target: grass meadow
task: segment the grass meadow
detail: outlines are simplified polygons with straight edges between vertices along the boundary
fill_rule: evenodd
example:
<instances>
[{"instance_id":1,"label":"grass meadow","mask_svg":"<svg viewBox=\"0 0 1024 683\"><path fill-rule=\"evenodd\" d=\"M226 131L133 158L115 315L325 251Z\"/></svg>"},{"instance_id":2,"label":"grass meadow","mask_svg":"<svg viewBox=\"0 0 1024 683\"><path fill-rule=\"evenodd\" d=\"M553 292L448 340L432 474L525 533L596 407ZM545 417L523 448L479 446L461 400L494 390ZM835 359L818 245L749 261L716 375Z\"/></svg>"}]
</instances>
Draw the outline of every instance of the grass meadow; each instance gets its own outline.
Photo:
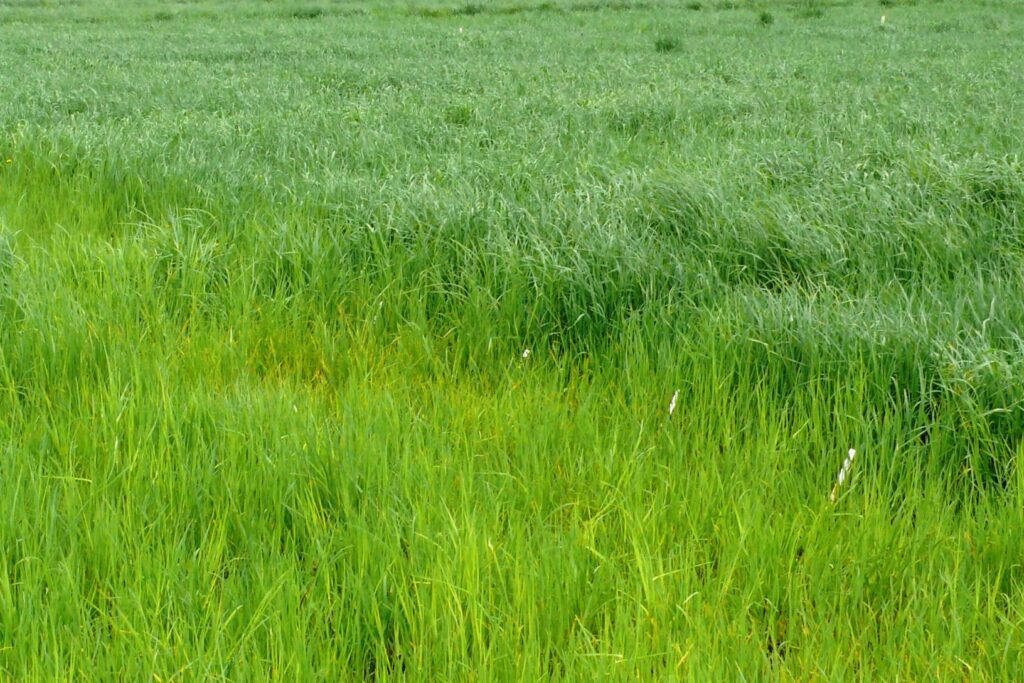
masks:
<instances>
[{"instance_id":1,"label":"grass meadow","mask_svg":"<svg viewBox=\"0 0 1024 683\"><path fill-rule=\"evenodd\" d=\"M591 680L1020 680L1024 674L1024 174L1024 8L1016 1L549 0L272 2L267 0L0 0L0 678L11 680L265 680L492 681ZM834 488L849 448L857 450L842 487Z\"/></svg>"}]
</instances>

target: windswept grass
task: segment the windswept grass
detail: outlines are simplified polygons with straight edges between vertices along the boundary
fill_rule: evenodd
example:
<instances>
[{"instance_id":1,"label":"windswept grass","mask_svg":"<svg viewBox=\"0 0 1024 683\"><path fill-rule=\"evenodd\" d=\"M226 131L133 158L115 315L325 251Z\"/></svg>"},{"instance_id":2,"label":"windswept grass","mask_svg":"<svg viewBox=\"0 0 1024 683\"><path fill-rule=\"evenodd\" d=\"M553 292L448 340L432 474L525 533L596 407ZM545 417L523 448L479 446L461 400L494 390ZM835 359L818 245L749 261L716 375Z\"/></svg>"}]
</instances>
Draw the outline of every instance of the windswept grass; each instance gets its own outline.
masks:
<instances>
[{"instance_id":1,"label":"windswept grass","mask_svg":"<svg viewBox=\"0 0 1024 683\"><path fill-rule=\"evenodd\" d=\"M602 2L501 3L23 2L0 3L0 375L0 671L12 679L445 680L1019 679L1022 674L1024 363L1024 303L1023 16L1012 2Z\"/></svg>"}]
</instances>

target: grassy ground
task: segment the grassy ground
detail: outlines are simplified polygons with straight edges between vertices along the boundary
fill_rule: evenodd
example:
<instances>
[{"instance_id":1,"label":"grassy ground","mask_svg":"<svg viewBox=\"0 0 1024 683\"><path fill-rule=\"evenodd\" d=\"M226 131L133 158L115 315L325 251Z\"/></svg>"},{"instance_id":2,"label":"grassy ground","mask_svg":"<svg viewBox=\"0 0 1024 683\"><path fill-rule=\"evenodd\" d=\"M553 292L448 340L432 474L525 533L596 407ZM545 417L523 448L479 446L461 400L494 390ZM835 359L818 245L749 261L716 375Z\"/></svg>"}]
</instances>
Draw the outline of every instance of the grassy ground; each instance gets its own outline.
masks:
<instances>
[{"instance_id":1,"label":"grassy ground","mask_svg":"<svg viewBox=\"0 0 1024 683\"><path fill-rule=\"evenodd\" d=\"M1024 12L1016 2L685 2L673 0L432 3L85 2L5 0L0 7L0 671L12 679L747 680L1010 680L1024 677L1024 474L1015 464L1024 450L1024 139ZM828 498L848 448L858 454L835 503Z\"/></svg>"}]
</instances>

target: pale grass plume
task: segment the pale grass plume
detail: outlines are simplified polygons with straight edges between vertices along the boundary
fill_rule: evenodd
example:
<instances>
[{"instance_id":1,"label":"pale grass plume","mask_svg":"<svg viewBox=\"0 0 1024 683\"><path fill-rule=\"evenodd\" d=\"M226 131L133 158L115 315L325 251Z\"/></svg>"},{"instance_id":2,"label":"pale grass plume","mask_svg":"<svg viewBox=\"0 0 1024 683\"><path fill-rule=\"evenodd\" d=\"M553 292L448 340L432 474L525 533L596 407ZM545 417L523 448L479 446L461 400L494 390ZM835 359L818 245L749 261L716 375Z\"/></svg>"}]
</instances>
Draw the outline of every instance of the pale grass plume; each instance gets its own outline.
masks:
<instances>
[{"instance_id":1,"label":"pale grass plume","mask_svg":"<svg viewBox=\"0 0 1024 683\"><path fill-rule=\"evenodd\" d=\"M679 395L679 390L676 390L672 397L668 409L668 413L670 417L673 414L676 408Z\"/></svg>"},{"instance_id":2,"label":"pale grass plume","mask_svg":"<svg viewBox=\"0 0 1024 683\"><path fill-rule=\"evenodd\" d=\"M855 449L850 448L848 454L838 474L837 481L832 490L830 496L830 500L833 504L837 501L840 490L849 475L850 470L856 454Z\"/></svg>"}]
</instances>

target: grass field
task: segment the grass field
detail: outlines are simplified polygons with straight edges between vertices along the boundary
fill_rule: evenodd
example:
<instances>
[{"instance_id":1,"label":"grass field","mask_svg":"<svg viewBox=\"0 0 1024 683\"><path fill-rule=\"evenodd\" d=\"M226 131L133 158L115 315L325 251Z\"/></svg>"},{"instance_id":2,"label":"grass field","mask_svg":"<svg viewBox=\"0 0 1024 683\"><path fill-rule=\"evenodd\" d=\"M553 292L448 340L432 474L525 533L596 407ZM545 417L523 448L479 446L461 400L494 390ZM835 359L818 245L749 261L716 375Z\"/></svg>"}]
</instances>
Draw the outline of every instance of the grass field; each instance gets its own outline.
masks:
<instances>
[{"instance_id":1,"label":"grass field","mask_svg":"<svg viewBox=\"0 0 1024 683\"><path fill-rule=\"evenodd\" d=\"M12 680L1020 680L1024 675L1024 437L1024 6L1017 2L550 0L332 2L0 0L0 677ZM858 453L834 502L829 497L849 448Z\"/></svg>"}]
</instances>

